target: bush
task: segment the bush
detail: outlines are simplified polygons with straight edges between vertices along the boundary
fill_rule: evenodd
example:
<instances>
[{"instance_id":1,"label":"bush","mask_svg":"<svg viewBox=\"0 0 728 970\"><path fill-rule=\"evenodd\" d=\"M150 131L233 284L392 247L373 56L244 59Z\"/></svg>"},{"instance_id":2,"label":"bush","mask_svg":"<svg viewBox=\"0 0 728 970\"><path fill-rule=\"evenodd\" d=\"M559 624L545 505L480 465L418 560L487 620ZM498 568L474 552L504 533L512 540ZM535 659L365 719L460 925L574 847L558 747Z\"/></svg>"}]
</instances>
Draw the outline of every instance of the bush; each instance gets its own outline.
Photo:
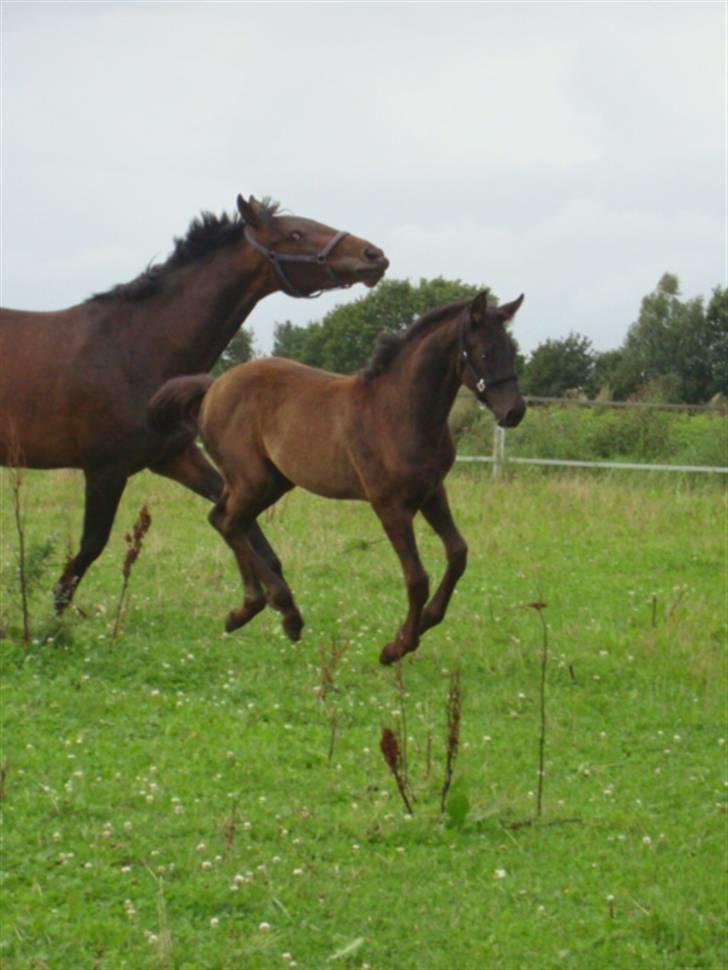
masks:
<instances>
[{"instance_id":1,"label":"bush","mask_svg":"<svg viewBox=\"0 0 728 970\"><path fill-rule=\"evenodd\" d=\"M703 465L728 467L728 436L725 417L719 412L688 413L645 408L623 409L561 405L530 406L522 425L507 432L507 453L513 457L534 457L572 460ZM487 454L492 453L493 417L471 400L458 399L452 415L451 427L460 455Z\"/></svg>"}]
</instances>

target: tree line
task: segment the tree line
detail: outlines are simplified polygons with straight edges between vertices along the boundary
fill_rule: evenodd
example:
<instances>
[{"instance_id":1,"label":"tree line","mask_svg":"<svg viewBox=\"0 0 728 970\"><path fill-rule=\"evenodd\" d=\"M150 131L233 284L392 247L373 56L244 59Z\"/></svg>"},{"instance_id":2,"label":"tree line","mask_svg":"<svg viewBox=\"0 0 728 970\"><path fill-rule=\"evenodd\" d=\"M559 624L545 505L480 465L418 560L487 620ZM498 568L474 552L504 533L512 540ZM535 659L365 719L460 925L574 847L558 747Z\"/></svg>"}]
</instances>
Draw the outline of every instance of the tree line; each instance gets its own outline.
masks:
<instances>
[{"instance_id":1,"label":"tree line","mask_svg":"<svg viewBox=\"0 0 728 970\"><path fill-rule=\"evenodd\" d=\"M618 400L637 399L695 404L706 402L717 394L728 395L728 288L717 286L707 302L702 296L683 300L677 275L664 273L654 291L643 297L638 317L630 326L620 348L597 352L589 338L576 332L542 342L528 356L518 353L517 368L522 391L532 396L558 397L570 394ZM388 279L362 298L334 308L320 320L301 327L288 321L276 324L272 354L340 373L350 373L366 365L382 332L401 332L426 311L488 290L493 301L498 299L487 287L437 277L414 284L406 280ZM225 369L254 355L251 333L243 327L224 353L217 369Z\"/></svg>"}]
</instances>

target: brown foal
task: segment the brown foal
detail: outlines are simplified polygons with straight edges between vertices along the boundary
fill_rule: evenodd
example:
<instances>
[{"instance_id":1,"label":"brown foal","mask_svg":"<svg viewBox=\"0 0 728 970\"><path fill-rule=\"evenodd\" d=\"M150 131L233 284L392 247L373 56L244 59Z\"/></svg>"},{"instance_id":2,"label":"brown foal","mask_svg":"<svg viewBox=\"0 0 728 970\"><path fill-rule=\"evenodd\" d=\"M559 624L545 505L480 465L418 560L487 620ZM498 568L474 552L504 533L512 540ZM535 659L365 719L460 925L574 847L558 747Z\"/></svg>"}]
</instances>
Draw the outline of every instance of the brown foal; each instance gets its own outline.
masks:
<instances>
[{"instance_id":1,"label":"brown foal","mask_svg":"<svg viewBox=\"0 0 728 970\"><path fill-rule=\"evenodd\" d=\"M257 517L295 485L329 498L366 500L371 504L401 562L408 598L408 613L394 638L383 648L380 658L385 665L416 649L423 633L443 619L453 591L466 566L467 545L454 524L443 482L456 457L447 421L460 384L464 384L490 409L501 426L512 427L520 422L526 409L514 375L515 349L505 327L519 308L524 296L504 306L488 305L485 292L473 299L441 307L420 318L400 337L385 337L367 369L345 377L279 358L263 359L240 365L215 380L206 375L172 379L150 401L149 416L153 429L165 435L198 428L205 446L223 474L224 490L209 519L234 552L244 586L244 602L227 616L226 629L231 632L247 623L268 603L282 613L284 630L292 640L298 640L304 622L281 572L273 570L250 541ZM419 511L444 543L448 566L433 597L429 600L429 581L418 554L412 522Z\"/></svg>"}]
</instances>

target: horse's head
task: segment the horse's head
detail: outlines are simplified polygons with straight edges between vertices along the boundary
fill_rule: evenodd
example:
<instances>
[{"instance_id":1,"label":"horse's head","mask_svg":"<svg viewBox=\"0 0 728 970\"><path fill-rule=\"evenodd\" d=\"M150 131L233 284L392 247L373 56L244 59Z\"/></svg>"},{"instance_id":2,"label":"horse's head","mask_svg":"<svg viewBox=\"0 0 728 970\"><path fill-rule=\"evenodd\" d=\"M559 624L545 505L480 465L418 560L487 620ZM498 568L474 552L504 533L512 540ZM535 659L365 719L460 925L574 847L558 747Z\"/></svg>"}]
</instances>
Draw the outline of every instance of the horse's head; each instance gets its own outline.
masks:
<instances>
[{"instance_id":1,"label":"horse's head","mask_svg":"<svg viewBox=\"0 0 728 970\"><path fill-rule=\"evenodd\" d=\"M247 201L239 195L237 201L238 210L245 224L246 239L251 246L269 259L278 286L291 296L312 297L327 289L347 287L360 281L371 288L379 281L390 264L382 250L365 240L309 219L285 215L277 215L275 207L263 205L252 197Z\"/></svg>"},{"instance_id":2,"label":"horse's head","mask_svg":"<svg viewBox=\"0 0 728 970\"><path fill-rule=\"evenodd\" d=\"M516 349L506 329L506 323L512 319L523 302L523 294L512 302L501 306L487 305L487 293L480 293L464 310L461 316L459 328L459 363L462 381L493 413L499 425L503 427L516 427L525 414L525 405L518 386L515 371Z\"/></svg>"}]
</instances>

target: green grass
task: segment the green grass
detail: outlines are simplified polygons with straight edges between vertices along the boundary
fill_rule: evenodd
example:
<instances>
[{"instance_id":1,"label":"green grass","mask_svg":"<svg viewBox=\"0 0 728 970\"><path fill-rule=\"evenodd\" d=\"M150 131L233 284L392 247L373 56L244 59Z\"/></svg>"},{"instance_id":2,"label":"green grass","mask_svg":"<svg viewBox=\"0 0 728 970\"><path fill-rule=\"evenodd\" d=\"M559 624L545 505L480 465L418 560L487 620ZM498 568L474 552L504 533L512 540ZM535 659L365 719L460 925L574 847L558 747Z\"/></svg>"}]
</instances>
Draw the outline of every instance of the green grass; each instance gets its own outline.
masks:
<instances>
[{"instance_id":1,"label":"green grass","mask_svg":"<svg viewBox=\"0 0 728 970\"><path fill-rule=\"evenodd\" d=\"M0 968L101 968L371 968L375 970L480 970L487 968L719 968L725 966L726 835L725 494L719 485L673 476L610 477L517 475L493 485L487 470L459 469L450 478L451 505L472 553L447 619L402 666L403 694L394 670L379 667L377 656L403 616L404 593L397 562L369 508L292 493L265 521L307 622L302 642L291 645L270 610L230 637L221 632L225 613L241 599L232 556L205 522L205 504L171 483L144 474L131 482L110 545L79 588L76 612L54 625L49 590L80 530L82 483L77 473L27 473L23 487L28 550L36 562L31 599L32 643L24 649L16 581L17 551L8 474L0 471L2 731ZM460 668L463 692L461 742L451 797L467 807L465 818L440 817L449 673ZM415 816L408 818L378 747L383 723L399 730L405 715ZM549 642L544 813L539 825L512 827L536 813L542 630L533 600L545 600ZM153 523L131 577L128 609L118 641L111 643L125 551L124 534L148 499ZM336 689L321 700L321 651L347 645L333 676ZM438 543L420 529L422 554L434 580L442 565Z\"/></svg>"}]
</instances>

